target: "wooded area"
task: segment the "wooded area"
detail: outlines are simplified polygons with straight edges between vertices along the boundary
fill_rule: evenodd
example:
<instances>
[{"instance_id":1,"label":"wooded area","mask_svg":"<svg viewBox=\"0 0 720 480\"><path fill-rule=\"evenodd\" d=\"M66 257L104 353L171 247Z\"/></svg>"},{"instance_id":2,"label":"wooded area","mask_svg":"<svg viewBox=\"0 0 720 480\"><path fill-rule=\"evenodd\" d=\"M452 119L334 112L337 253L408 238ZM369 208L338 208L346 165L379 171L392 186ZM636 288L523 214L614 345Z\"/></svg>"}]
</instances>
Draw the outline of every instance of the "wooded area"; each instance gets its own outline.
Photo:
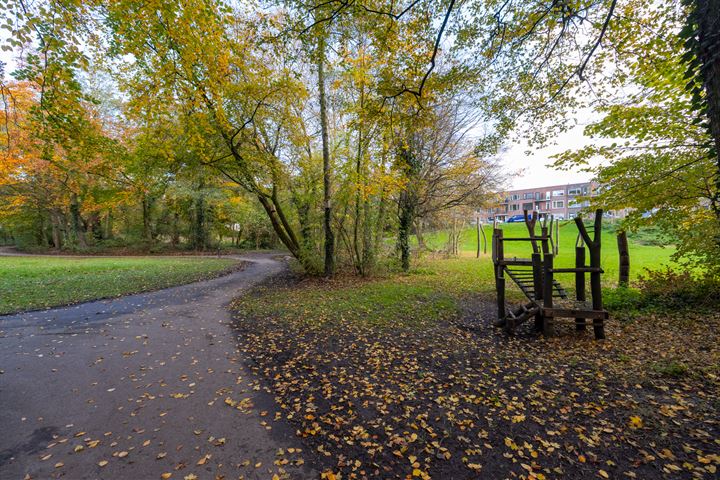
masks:
<instances>
[{"instance_id":1,"label":"wooded area","mask_svg":"<svg viewBox=\"0 0 720 480\"><path fill-rule=\"evenodd\" d=\"M638 1L537 2L428 0L398 3L385 1L265 2L255 7L217 0L179 1L43 1L11 0L4 2L1 20L7 61L0 72L2 146L0 228L3 239L28 247L83 250L95 246L185 247L199 251L225 243L246 247L284 246L309 272L332 275L338 267L367 275L382 257L397 257L403 269L409 269L412 234L423 247L423 228L444 226L456 229L478 209L492 203L508 177L498 162L504 146L520 137L542 146L573 125L573 113L592 108L597 113L585 132L623 142L604 142L557 156L556 167L593 172L604 188L591 207L635 209L623 229L653 223L673 231L681 255L705 265L720 265L720 114L719 6L716 0L677 1L654 5Z\"/></svg>"}]
</instances>

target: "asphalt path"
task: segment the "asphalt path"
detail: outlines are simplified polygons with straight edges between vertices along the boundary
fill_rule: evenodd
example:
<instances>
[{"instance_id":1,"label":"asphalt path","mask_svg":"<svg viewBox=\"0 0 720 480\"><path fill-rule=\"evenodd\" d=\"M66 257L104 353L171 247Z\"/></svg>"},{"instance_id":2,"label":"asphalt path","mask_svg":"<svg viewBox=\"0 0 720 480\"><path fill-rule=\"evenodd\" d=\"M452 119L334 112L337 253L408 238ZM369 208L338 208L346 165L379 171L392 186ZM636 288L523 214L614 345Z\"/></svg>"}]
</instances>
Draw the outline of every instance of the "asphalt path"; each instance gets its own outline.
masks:
<instances>
[{"instance_id":1,"label":"asphalt path","mask_svg":"<svg viewBox=\"0 0 720 480\"><path fill-rule=\"evenodd\" d=\"M319 478L305 460L300 442L287 424L275 416L274 399L262 389L245 367L246 359L239 353L228 307L231 300L256 283L285 269L284 264L267 253L237 257L247 262L244 269L219 278L141 294L47 310L0 317L0 476L1 480L61 478L74 479L226 479Z\"/></svg>"}]
</instances>

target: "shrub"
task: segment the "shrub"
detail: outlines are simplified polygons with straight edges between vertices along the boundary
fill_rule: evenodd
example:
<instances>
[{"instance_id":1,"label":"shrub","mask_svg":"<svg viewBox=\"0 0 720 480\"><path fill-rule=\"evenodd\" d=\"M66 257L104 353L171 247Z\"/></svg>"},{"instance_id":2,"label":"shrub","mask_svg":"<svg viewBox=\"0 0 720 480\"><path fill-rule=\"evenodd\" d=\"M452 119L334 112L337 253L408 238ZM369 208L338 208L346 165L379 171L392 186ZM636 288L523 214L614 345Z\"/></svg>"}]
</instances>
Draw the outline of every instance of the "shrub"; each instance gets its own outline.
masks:
<instances>
[{"instance_id":1,"label":"shrub","mask_svg":"<svg viewBox=\"0 0 720 480\"><path fill-rule=\"evenodd\" d=\"M665 376L678 378L683 376L687 374L688 370L687 366L684 364L674 360L669 361L656 363L652 365L653 370L659 374Z\"/></svg>"},{"instance_id":2,"label":"shrub","mask_svg":"<svg viewBox=\"0 0 720 480\"><path fill-rule=\"evenodd\" d=\"M647 271L646 275L639 278L638 285L643 298L643 302L648 306L669 309L692 307L700 308L713 306L720 293L720 282L718 278L708 276L700 277L695 277L686 271L677 271L666 268L665 270Z\"/></svg>"}]
</instances>

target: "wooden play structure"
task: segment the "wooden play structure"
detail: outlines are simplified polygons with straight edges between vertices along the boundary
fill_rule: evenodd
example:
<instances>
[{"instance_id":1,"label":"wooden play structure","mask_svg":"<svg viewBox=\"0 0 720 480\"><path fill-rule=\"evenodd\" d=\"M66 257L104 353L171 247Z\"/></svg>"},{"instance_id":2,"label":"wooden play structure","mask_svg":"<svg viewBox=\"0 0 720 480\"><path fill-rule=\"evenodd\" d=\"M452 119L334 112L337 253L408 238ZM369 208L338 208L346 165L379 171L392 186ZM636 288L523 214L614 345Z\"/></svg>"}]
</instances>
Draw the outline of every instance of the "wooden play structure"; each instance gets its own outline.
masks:
<instances>
[{"instance_id":1,"label":"wooden play structure","mask_svg":"<svg viewBox=\"0 0 720 480\"><path fill-rule=\"evenodd\" d=\"M580 216L574 218L579 233L575 249L575 268L555 268L554 261L559 247L552 237L554 220L546 216L540 224L540 234L536 235L537 211L529 215L526 209L523 216L530 236L516 238L504 237L502 228L494 227L492 241L492 257L494 265L497 296L498 319L495 325L504 327L511 334L518 325L531 318L535 318L535 328L548 336L554 334L555 318L574 318L577 330L586 330L586 320L592 319L595 339L605 339L604 324L609 314L603 307L601 284L601 242L602 210L596 210L593 227L589 233ZM511 309L506 306L506 275L530 301L518 308ZM530 258L505 258L504 247L506 242L528 242L532 251ZM573 274L575 283L575 299L569 299L568 294L556 278L561 274ZM586 297L586 273L590 278L590 302ZM586 264L586 249L589 254L589 265Z\"/></svg>"}]
</instances>

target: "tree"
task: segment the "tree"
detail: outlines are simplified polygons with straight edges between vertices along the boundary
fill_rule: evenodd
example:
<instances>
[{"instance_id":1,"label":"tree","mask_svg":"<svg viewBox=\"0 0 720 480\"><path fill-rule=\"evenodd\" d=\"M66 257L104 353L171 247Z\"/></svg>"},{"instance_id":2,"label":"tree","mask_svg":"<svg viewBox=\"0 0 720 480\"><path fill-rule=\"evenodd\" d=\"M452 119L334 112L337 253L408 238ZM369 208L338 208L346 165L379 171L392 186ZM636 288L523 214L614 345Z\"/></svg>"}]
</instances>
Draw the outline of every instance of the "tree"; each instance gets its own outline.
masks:
<instances>
[{"instance_id":1,"label":"tree","mask_svg":"<svg viewBox=\"0 0 720 480\"><path fill-rule=\"evenodd\" d=\"M623 73L613 78L609 88L633 92L626 97L607 97L606 104L597 108L603 117L587 126L586 133L594 136L625 140L566 152L557 158L556 165L560 168L582 168L594 173L603 187L591 208L601 206L612 209L631 208L632 212L624 223L630 229L647 224L657 225L677 240L679 257L716 270L720 264L720 248L716 240L720 230L714 208L718 193L716 179L718 174L712 150L712 137L704 122L698 120L697 99L685 89L687 67L682 57L683 41L677 34L690 11L667 5L662 8L636 8L632 15L618 20L617 28L610 32L608 39L618 47L614 50ZM594 166L598 158L604 161L598 166Z\"/></svg>"}]
</instances>

